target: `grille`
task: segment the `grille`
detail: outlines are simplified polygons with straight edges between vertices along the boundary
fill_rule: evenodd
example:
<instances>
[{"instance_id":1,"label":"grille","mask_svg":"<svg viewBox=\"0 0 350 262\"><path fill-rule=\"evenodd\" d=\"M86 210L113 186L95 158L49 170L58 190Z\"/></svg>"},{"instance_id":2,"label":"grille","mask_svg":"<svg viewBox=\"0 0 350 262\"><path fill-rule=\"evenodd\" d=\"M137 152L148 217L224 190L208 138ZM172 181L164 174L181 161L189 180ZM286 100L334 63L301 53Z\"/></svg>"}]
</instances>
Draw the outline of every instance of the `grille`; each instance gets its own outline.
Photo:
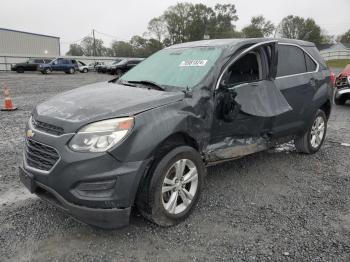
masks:
<instances>
[{"instance_id":1,"label":"grille","mask_svg":"<svg viewBox=\"0 0 350 262\"><path fill-rule=\"evenodd\" d=\"M60 127L46 123L39 121L38 121L33 118L32 119L32 124L34 128L40 131L44 131L43 132L55 135L61 135L64 133L64 129Z\"/></svg>"},{"instance_id":2,"label":"grille","mask_svg":"<svg viewBox=\"0 0 350 262\"><path fill-rule=\"evenodd\" d=\"M58 160L59 159L59 155L55 149L51 147L42 144L28 139L26 141L25 156L27 164L31 167L34 168L45 171L49 171L55 164Z\"/></svg>"}]
</instances>

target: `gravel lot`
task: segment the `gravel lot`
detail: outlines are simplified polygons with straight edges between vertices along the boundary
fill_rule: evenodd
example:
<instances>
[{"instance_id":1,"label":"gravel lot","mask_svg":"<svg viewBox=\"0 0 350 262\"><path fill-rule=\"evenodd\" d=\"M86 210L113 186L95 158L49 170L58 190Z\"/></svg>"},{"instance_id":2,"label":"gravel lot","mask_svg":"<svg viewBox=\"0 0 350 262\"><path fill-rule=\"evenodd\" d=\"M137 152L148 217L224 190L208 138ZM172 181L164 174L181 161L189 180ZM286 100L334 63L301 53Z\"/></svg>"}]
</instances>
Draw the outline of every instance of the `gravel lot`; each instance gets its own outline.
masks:
<instances>
[{"instance_id":1,"label":"gravel lot","mask_svg":"<svg viewBox=\"0 0 350 262\"><path fill-rule=\"evenodd\" d=\"M341 107L335 106L331 116L326 142L320 152L314 155L304 155L296 153L293 146L289 144L214 167L210 168L201 201L193 214L184 223L172 228L160 228L148 222L135 212L131 220L130 226L119 230L107 231L94 228L77 222L34 196L30 195L20 183L17 174L22 155L23 128L34 105L57 93L89 83L108 80L111 76L92 73L71 75L61 74L44 75L33 73L18 74L12 73L0 73L0 84L6 81L10 88L13 99L19 110L14 112L0 112L0 261L190 261L350 261L350 148L340 143L350 143L350 105Z\"/></svg>"}]
</instances>

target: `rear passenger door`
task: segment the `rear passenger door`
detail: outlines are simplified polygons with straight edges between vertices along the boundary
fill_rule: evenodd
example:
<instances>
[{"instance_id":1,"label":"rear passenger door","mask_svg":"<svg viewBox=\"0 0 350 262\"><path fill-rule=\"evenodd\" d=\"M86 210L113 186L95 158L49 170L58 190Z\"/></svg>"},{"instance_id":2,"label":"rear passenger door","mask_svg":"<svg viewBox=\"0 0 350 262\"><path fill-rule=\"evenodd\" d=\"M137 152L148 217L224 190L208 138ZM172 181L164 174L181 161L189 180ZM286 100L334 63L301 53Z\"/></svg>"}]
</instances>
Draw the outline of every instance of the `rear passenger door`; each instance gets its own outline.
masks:
<instances>
[{"instance_id":1,"label":"rear passenger door","mask_svg":"<svg viewBox=\"0 0 350 262\"><path fill-rule=\"evenodd\" d=\"M279 43L278 58L277 75L275 83L277 87L285 97L292 109L292 110L280 115L276 117L271 134L278 136L283 136L296 133L304 129L307 123L305 115L309 113L311 104L317 88L318 81L315 76L315 73L318 69L318 64L302 47L293 44Z\"/></svg>"}]
</instances>

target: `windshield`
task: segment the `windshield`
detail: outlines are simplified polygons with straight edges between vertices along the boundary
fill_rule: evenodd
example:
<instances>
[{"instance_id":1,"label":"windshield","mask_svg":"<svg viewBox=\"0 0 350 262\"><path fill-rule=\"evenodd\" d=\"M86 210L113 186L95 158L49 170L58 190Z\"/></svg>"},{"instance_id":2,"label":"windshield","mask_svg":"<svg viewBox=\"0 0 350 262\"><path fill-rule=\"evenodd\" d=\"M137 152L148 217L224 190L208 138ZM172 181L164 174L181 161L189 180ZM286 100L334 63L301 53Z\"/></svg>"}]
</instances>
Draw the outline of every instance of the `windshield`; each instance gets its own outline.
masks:
<instances>
[{"instance_id":1,"label":"windshield","mask_svg":"<svg viewBox=\"0 0 350 262\"><path fill-rule=\"evenodd\" d=\"M150 81L165 87L170 87L191 88L198 84L208 73L212 68L222 52L222 48L210 47L198 47L196 48L168 49L161 50L142 62L134 68L121 77L121 81Z\"/></svg>"}]
</instances>

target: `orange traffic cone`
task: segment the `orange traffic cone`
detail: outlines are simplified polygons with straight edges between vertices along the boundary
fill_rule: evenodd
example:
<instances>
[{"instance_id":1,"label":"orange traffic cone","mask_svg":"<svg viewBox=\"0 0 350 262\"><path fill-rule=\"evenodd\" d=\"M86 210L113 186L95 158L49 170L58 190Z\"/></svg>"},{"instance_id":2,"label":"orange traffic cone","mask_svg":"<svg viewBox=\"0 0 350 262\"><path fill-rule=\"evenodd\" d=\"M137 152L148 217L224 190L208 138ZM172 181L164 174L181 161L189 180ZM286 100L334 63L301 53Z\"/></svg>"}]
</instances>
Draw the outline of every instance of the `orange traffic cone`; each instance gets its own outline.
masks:
<instances>
[{"instance_id":1,"label":"orange traffic cone","mask_svg":"<svg viewBox=\"0 0 350 262\"><path fill-rule=\"evenodd\" d=\"M17 107L14 107L12 100L10 96L9 90L7 86L5 84L4 86L4 105L2 109L0 110L3 111L12 111L17 109Z\"/></svg>"}]
</instances>

